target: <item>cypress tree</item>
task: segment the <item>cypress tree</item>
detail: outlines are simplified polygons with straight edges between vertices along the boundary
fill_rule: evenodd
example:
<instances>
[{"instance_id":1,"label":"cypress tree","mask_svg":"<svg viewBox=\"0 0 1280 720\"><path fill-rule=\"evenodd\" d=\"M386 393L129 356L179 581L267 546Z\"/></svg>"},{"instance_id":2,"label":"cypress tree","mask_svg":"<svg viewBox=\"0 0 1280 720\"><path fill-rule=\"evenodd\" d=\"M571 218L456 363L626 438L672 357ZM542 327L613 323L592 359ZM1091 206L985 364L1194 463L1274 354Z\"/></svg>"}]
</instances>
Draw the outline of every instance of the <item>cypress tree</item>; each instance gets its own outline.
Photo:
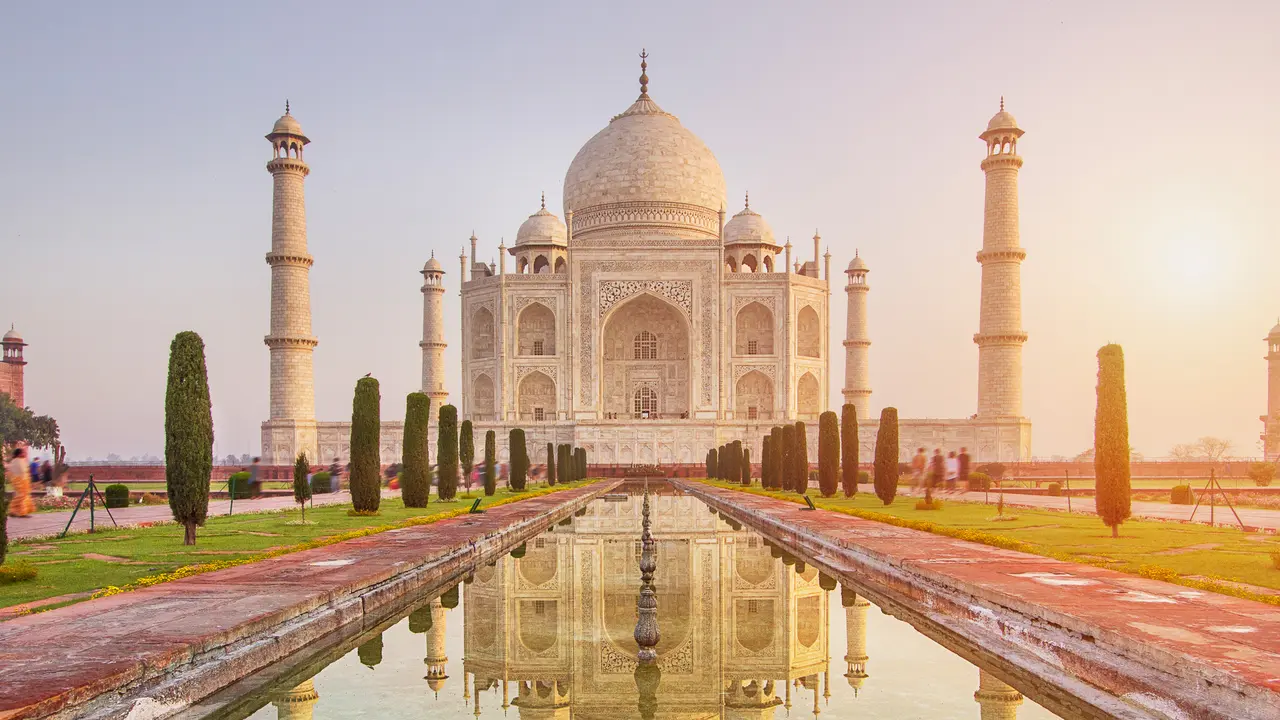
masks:
<instances>
[{"instance_id":1,"label":"cypress tree","mask_svg":"<svg viewBox=\"0 0 1280 720\"><path fill-rule=\"evenodd\" d=\"M548 486L554 486L557 481L556 473L557 469L556 457L557 451L553 443L548 442L546 446L546 477ZM563 464L561 468L563 471Z\"/></svg>"},{"instance_id":2,"label":"cypress tree","mask_svg":"<svg viewBox=\"0 0 1280 720\"><path fill-rule=\"evenodd\" d=\"M350 446L351 464L349 483L354 511L370 513L376 512L380 504L380 383L370 376L357 381L354 395Z\"/></svg>"},{"instance_id":3,"label":"cypress tree","mask_svg":"<svg viewBox=\"0 0 1280 720\"><path fill-rule=\"evenodd\" d=\"M839 487L839 472L840 450L839 421L834 411L826 411L821 414L819 420L818 455L819 488L823 497L834 497Z\"/></svg>"},{"instance_id":4,"label":"cypress tree","mask_svg":"<svg viewBox=\"0 0 1280 720\"><path fill-rule=\"evenodd\" d=\"M484 473L484 492L486 496L491 496L495 494L496 490L496 433L492 429L486 432L485 440Z\"/></svg>"},{"instance_id":5,"label":"cypress tree","mask_svg":"<svg viewBox=\"0 0 1280 720\"><path fill-rule=\"evenodd\" d=\"M4 488L6 484L5 458L0 457L0 507L0 526L0 564L3 564L7 553L7 525L8 507L7 496L4 495Z\"/></svg>"},{"instance_id":6,"label":"cypress tree","mask_svg":"<svg viewBox=\"0 0 1280 720\"><path fill-rule=\"evenodd\" d=\"M382 662L383 658L383 636L380 634L357 647L357 655L361 664L372 669Z\"/></svg>"},{"instance_id":7,"label":"cypress tree","mask_svg":"<svg viewBox=\"0 0 1280 720\"><path fill-rule=\"evenodd\" d=\"M423 508L428 506L430 489L430 473L428 459L428 429L430 414L430 399L426 394L419 392L407 394L402 455L402 468L400 481L403 504L409 508Z\"/></svg>"},{"instance_id":8,"label":"cypress tree","mask_svg":"<svg viewBox=\"0 0 1280 720\"><path fill-rule=\"evenodd\" d=\"M767 434L763 436L762 444L761 467L761 484L764 489L772 489L771 470L771 464L772 460L771 453L772 436Z\"/></svg>"},{"instance_id":9,"label":"cypress tree","mask_svg":"<svg viewBox=\"0 0 1280 720\"><path fill-rule=\"evenodd\" d=\"M1118 537L1118 528L1131 514L1130 475L1130 453L1123 352L1119 345L1109 344L1101 348L1097 355L1099 364L1095 421L1095 441L1096 513L1112 531L1112 537Z\"/></svg>"},{"instance_id":10,"label":"cypress tree","mask_svg":"<svg viewBox=\"0 0 1280 720\"><path fill-rule=\"evenodd\" d=\"M795 464L795 491L802 494L807 492L809 480L809 465L807 451L807 430L804 421L796 421L795 442L792 459Z\"/></svg>"},{"instance_id":11,"label":"cypress tree","mask_svg":"<svg viewBox=\"0 0 1280 720\"><path fill-rule=\"evenodd\" d=\"M779 426L775 426L771 429L770 436L771 441L770 470L772 490L785 489L785 473L783 463L784 452L783 429Z\"/></svg>"},{"instance_id":12,"label":"cypress tree","mask_svg":"<svg viewBox=\"0 0 1280 720\"><path fill-rule=\"evenodd\" d=\"M859 451L858 428L856 408L853 404L846 404L842 406L840 434L841 454L842 485L845 497L852 497L857 491L857 487L859 468Z\"/></svg>"},{"instance_id":13,"label":"cypress tree","mask_svg":"<svg viewBox=\"0 0 1280 720\"><path fill-rule=\"evenodd\" d=\"M586 449L579 447L577 450L577 470L575 474L575 479L580 480L585 479L587 475L587 458Z\"/></svg>"},{"instance_id":14,"label":"cypress tree","mask_svg":"<svg viewBox=\"0 0 1280 720\"><path fill-rule=\"evenodd\" d=\"M738 482L740 478L741 452L741 442L736 440L731 442L727 445L729 461L726 468L725 479L731 482Z\"/></svg>"},{"instance_id":15,"label":"cypress tree","mask_svg":"<svg viewBox=\"0 0 1280 720\"><path fill-rule=\"evenodd\" d=\"M781 481L781 490L792 491L797 488L794 457L796 428L792 423L782 427L781 432L782 437L780 459Z\"/></svg>"},{"instance_id":16,"label":"cypress tree","mask_svg":"<svg viewBox=\"0 0 1280 720\"><path fill-rule=\"evenodd\" d=\"M509 459L510 476L509 483L510 489L517 491L524 491L526 483L528 466L524 429L514 428L509 433Z\"/></svg>"},{"instance_id":17,"label":"cypress tree","mask_svg":"<svg viewBox=\"0 0 1280 720\"><path fill-rule=\"evenodd\" d=\"M453 500L456 496L459 469L457 409L452 405L444 405L439 409L438 424L437 477L437 494L439 499L443 501Z\"/></svg>"},{"instance_id":18,"label":"cypress tree","mask_svg":"<svg viewBox=\"0 0 1280 720\"><path fill-rule=\"evenodd\" d=\"M899 445L898 420L896 408L888 407L882 410L875 449L874 470L874 486L876 494L886 506L892 503L897 492Z\"/></svg>"},{"instance_id":19,"label":"cypress tree","mask_svg":"<svg viewBox=\"0 0 1280 720\"><path fill-rule=\"evenodd\" d=\"M472 470L474 466L474 441L472 421L468 419L462 422L459 440L459 459L463 470L464 486L469 494L472 481Z\"/></svg>"},{"instance_id":20,"label":"cypress tree","mask_svg":"<svg viewBox=\"0 0 1280 720\"><path fill-rule=\"evenodd\" d=\"M750 456L750 448L744 445L742 453L742 471L741 478L743 486L750 486L752 479Z\"/></svg>"},{"instance_id":21,"label":"cypress tree","mask_svg":"<svg viewBox=\"0 0 1280 720\"><path fill-rule=\"evenodd\" d=\"M184 545L194 545L196 541L196 528L205 524L213 459L213 425L203 341L196 332L185 331L177 334L171 343L165 404L165 456L167 497L174 519L184 527Z\"/></svg>"},{"instance_id":22,"label":"cypress tree","mask_svg":"<svg viewBox=\"0 0 1280 720\"><path fill-rule=\"evenodd\" d=\"M717 472L717 451L714 447L707 451L706 462L706 475L708 479L715 479Z\"/></svg>"},{"instance_id":23,"label":"cypress tree","mask_svg":"<svg viewBox=\"0 0 1280 720\"><path fill-rule=\"evenodd\" d=\"M293 476L293 492L295 501L301 506L302 520L305 525L305 502L312 497L311 484L308 477L310 468L305 452L300 452L296 458Z\"/></svg>"},{"instance_id":24,"label":"cypress tree","mask_svg":"<svg viewBox=\"0 0 1280 720\"><path fill-rule=\"evenodd\" d=\"M556 447L556 452L557 466L560 471L560 482L570 482L569 472L571 472L570 463L570 446L567 444L561 444Z\"/></svg>"}]
</instances>

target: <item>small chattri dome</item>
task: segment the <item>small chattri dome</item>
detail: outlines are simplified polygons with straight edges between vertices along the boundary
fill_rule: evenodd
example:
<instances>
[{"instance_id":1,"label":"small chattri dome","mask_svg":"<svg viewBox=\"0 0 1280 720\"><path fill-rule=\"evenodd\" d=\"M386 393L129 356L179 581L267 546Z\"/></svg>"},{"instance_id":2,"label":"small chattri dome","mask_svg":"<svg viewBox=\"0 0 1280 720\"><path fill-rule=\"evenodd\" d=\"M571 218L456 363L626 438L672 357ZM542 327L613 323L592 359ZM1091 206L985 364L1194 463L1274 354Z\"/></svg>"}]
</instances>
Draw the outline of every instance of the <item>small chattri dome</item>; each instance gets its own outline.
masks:
<instances>
[{"instance_id":1,"label":"small chattri dome","mask_svg":"<svg viewBox=\"0 0 1280 720\"><path fill-rule=\"evenodd\" d=\"M21 342L23 337L17 332L11 324L11 329L3 335L3 341L8 342Z\"/></svg>"},{"instance_id":2,"label":"small chattri dome","mask_svg":"<svg viewBox=\"0 0 1280 720\"><path fill-rule=\"evenodd\" d=\"M867 271L868 267L864 260L860 258L857 252L855 252L855 256L848 265L847 272L860 271Z\"/></svg>"},{"instance_id":3,"label":"small chattri dome","mask_svg":"<svg viewBox=\"0 0 1280 720\"><path fill-rule=\"evenodd\" d=\"M1272 337L1280 335L1280 319L1277 323L1270 331L1267 337ZM11 333L5 335L5 339L9 339Z\"/></svg>"},{"instance_id":4,"label":"small chattri dome","mask_svg":"<svg viewBox=\"0 0 1280 720\"><path fill-rule=\"evenodd\" d=\"M563 246L567 245L567 229L565 224L555 215L546 209L544 194L541 209L529 216L519 228L516 237L516 246L535 244L550 244Z\"/></svg>"},{"instance_id":5,"label":"small chattri dome","mask_svg":"<svg viewBox=\"0 0 1280 720\"><path fill-rule=\"evenodd\" d=\"M424 272L443 272L443 268L440 262L433 256L424 264Z\"/></svg>"},{"instance_id":6,"label":"small chattri dome","mask_svg":"<svg viewBox=\"0 0 1280 720\"><path fill-rule=\"evenodd\" d=\"M987 131L1014 129L1018 129L1017 122L1013 115L1005 110L1003 97L1001 97L1000 104L1000 109L990 120L987 127Z\"/></svg>"},{"instance_id":7,"label":"small chattri dome","mask_svg":"<svg viewBox=\"0 0 1280 720\"><path fill-rule=\"evenodd\" d=\"M287 113L277 120L274 125L272 131L273 134L283 134L302 135L302 129L296 119L291 114Z\"/></svg>"},{"instance_id":8,"label":"small chattri dome","mask_svg":"<svg viewBox=\"0 0 1280 720\"><path fill-rule=\"evenodd\" d=\"M724 228L725 244L744 243L777 245L772 228L764 217L750 208L748 196L743 210L736 214L726 223Z\"/></svg>"}]
</instances>

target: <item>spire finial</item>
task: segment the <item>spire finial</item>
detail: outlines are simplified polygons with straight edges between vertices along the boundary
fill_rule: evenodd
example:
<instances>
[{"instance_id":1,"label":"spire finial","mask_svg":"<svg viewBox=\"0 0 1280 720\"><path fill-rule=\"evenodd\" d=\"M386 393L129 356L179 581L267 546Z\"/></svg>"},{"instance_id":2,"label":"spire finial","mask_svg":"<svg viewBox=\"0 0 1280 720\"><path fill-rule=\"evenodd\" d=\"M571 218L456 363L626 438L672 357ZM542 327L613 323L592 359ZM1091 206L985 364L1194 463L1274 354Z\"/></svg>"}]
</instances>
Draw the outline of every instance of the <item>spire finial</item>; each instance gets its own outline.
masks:
<instances>
[{"instance_id":1,"label":"spire finial","mask_svg":"<svg viewBox=\"0 0 1280 720\"><path fill-rule=\"evenodd\" d=\"M544 211L545 209L545 192L544 190L541 194L541 207Z\"/></svg>"},{"instance_id":2,"label":"spire finial","mask_svg":"<svg viewBox=\"0 0 1280 720\"><path fill-rule=\"evenodd\" d=\"M434 250L432 250L431 253L430 257L433 259L434 259Z\"/></svg>"},{"instance_id":3,"label":"spire finial","mask_svg":"<svg viewBox=\"0 0 1280 720\"><path fill-rule=\"evenodd\" d=\"M744 204L746 209L749 209L750 205L749 204L749 192L748 190L745 194L745 199Z\"/></svg>"},{"instance_id":4,"label":"spire finial","mask_svg":"<svg viewBox=\"0 0 1280 720\"><path fill-rule=\"evenodd\" d=\"M1004 97L1005 96L1001 95L1000 100L1000 112L1004 112L1005 108L1005 104Z\"/></svg>"},{"instance_id":5,"label":"spire finial","mask_svg":"<svg viewBox=\"0 0 1280 720\"><path fill-rule=\"evenodd\" d=\"M290 103L288 99L286 99L286 110L285 115L290 115Z\"/></svg>"},{"instance_id":6,"label":"spire finial","mask_svg":"<svg viewBox=\"0 0 1280 720\"><path fill-rule=\"evenodd\" d=\"M647 98L647 87L649 80L646 72L647 68L647 59L648 55L646 49L642 48L642 52L639 54L642 60L641 65L642 73L639 79L641 86L641 97Z\"/></svg>"}]
</instances>

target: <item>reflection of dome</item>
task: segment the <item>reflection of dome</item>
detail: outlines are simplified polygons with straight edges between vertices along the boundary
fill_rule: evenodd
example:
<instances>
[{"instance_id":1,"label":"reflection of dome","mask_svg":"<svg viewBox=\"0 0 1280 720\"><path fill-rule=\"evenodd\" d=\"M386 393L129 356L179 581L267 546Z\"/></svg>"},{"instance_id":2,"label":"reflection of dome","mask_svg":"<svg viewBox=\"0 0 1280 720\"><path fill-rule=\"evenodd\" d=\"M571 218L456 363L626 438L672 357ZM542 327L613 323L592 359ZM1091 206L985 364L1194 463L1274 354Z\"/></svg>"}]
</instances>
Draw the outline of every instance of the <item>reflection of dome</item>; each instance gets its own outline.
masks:
<instances>
[{"instance_id":1,"label":"reflection of dome","mask_svg":"<svg viewBox=\"0 0 1280 720\"><path fill-rule=\"evenodd\" d=\"M777 245L772 229L763 216L753 210L747 205L743 210L733 216L725 225L725 243L763 243Z\"/></svg>"},{"instance_id":2,"label":"reflection of dome","mask_svg":"<svg viewBox=\"0 0 1280 720\"><path fill-rule=\"evenodd\" d=\"M444 687L444 679L438 678L430 677L426 679L428 687L433 691L438 693Z\"/></svg>"},{"instance_id":3,"label":"reflection of dome","mask_svg":"<svg viewBox=\"0 0 1280 720\"><path fill-rule=\"evenodd\" d=\"M527 244L552 244L564 246L567 240L567 230L565 225L558 217L546 210L544 201L542 208L527 219L519 228L516 239L516 246Z\"/></svg>"}]
</instances>

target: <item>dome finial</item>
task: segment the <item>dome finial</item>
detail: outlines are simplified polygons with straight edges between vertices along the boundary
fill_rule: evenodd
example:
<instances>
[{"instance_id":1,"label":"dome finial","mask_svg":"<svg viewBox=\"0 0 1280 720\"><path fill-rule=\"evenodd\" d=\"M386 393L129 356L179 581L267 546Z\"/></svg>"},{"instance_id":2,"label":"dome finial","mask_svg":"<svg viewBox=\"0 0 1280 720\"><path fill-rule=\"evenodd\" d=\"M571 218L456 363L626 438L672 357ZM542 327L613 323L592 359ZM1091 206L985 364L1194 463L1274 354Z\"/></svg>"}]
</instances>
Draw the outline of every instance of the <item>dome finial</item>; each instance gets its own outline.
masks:
<instances>
[{"instance_id":1,"label":"dome finial","mask_svg":"<svg viewBox=\"0 0 1280 720\"><path fill-rule=\"evenodd\" d=\"M1000 110L1002 113L1005 109L1005 104L1004 97L1005 96L1001 95L1000 100Z\"/></svg>"},{"instance_id":2,"label":"dome finial","mask_svg":"<svg viewBox=\"0 0 1280 720\"><path fill-rule=\"evenodd\" d=\"M541 209L545 210L545 192L544 190L541 194Z\"/></svg>"},{"instance_id":3,"label":"dome finial","mask_svg":"<svg viewBox=\"0 0 1280 720\"><path fill-rule=\"evenodd\" d=\"M648 55L646 49L643 47L640 56L642 60L641 65L642 73L639 79L641 86L641 98L647 98L647 87L649 80L646 70L647 70L647 59Z\"/></svg>"},{"instance_id":4,"label":"dome finial","mask_svg":"<svg viewBox=\"0 0 1280 720\"><path fill-rule=\"evenodd\" d=\"M746 209L749 209L749 192L748 190L745 194L745 198L744 205Z\"/></svg>"},{"instance_id":5,"label":"dome finial","mask_svg":"<svg viewBox=\"0 0 1280 720\"><path fill-rule=\"evenodd\" d=\"M290 115L290 103L288 99L286 99L286 110L285 115Z\"/></svg>"}]
</instances>

